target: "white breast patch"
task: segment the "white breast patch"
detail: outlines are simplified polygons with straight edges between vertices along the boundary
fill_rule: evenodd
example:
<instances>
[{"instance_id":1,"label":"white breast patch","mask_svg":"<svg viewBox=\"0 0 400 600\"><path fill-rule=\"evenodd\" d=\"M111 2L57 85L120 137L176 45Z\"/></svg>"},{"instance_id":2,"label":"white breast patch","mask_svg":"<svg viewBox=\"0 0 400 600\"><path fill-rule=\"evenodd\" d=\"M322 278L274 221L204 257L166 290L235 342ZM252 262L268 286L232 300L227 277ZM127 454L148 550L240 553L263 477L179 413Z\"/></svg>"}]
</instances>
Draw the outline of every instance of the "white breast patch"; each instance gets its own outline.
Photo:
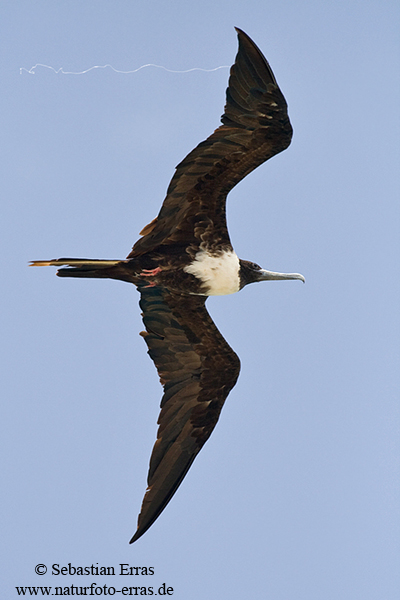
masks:
<instances>
[{"instance_id":1,"label":"white breast patch","mask_svg":"<svg viewBox=\"0 0 400 600\"><path fill-rule=\"evenodd\" d=\"M218 256L214 256L201 249L196 255L192 264L184 267L184 271L195 276L205 284L206 295L228 295L236 292L240 290L239 267L239 260L235 252L231 251L227 251Z\"/></svg>"}]
</instances>

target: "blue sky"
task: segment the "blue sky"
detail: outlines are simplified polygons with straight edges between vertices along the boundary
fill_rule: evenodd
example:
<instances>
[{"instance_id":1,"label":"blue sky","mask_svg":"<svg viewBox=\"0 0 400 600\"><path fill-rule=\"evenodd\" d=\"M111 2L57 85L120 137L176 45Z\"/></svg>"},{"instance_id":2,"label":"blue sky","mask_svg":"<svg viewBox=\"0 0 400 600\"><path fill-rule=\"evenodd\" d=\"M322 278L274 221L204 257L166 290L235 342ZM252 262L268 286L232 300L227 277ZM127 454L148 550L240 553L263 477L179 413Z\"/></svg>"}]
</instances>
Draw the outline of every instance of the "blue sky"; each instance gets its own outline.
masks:
<instances>
[{"instance_id":1,"label":"blue sky","mask_svg":"<svg viewBox=\"0 0 400 600\"><path fill-rule=\"evenodd\" d=\"M4 487L2 539L5 598L17 597L15 586L106 585L173 586L175 599L267 598L273 600L398 599L399 491L398 487L399 307L399 120L399 7L394 1L208 1L16 2L1 6L1 51L2 249L3 291L1 295ZM149 68L128 76L106 69L75 76L38 68L34 76L22 70L39 63L74 72L109 63L124 71L152 62L176 70L232 64L237 48L234 25L246 30L266 55L287 100L295 134L290 148L249 175L228 197L228 224L236 253L271 270L303 273L308 283L274 282L251 286L234 296L210 299L207 306L219 329L241 358L242 374L226 403L218 425L167 509L140 541L128 547L145 490L148 462L155 436L161 388L139 332L142 328L136 288L120 282L57 280L52 269L27 269L28 260L62 257L125 258L143 226L157 214L176 163L220 124L229 69L181 74ZM52 565L152 566L156 574L146 577L50 575ZM50 567L47 576L37 576L33 568L40 562Z\"/></svg>"}]
</instances>

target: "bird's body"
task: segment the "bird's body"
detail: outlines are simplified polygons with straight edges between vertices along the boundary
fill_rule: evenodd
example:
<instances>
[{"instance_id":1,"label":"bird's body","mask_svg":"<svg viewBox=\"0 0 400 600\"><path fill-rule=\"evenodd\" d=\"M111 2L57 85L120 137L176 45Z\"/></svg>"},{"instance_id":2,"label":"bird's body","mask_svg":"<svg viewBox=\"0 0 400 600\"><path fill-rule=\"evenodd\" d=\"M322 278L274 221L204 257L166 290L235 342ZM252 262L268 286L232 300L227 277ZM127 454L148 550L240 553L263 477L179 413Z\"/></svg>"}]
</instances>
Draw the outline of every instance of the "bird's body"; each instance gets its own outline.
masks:
<instances>
[{"instance_id":1,"label":"bird's body","mask_svg":"<svg viewBox=\"0 0 400 600\"><path fill-rule=\"evenodd\" d=\"M184 267L184 272L192 275L203 283L201 286L204 295L208 296L217 295L226 295L234 293L240 290L240 262L238 257L233 250L226 250L215 256L206 250L199 250L194 259L190 264Z\"/></svg>"},{"instance_id":2,"label":"bird's body","mask_svg":"<svg viewBox=\"0 0 400 600\"><path fill-rule=\"evenodd\" d=\"M117 279L135 284L141 295L140 302L146 332L141 332L164 387L157 438L150 461L147 489L138 522L138 529L131 541L135 541L152 525L174 494L201 448L215 427L226 398L236 382L240 367L239 359L221 335L205 309L207 296L233 294L251 282L279 279L305 279L301 275L266 271L254 263L239 259L231 244L226 223L226 195L237 183L258 166L290 145L292 130L287 113L287 105L266 59L248 36L238 28L239 50L231 70L226 104L221 126L208 138L197 146L177 167L158 216L142 230L141 236L125 260L58 259L50 261L33 261L34 266L53 265L60 268L57 274L62 277L88 277Z\"/></svg>"}]
</instances>

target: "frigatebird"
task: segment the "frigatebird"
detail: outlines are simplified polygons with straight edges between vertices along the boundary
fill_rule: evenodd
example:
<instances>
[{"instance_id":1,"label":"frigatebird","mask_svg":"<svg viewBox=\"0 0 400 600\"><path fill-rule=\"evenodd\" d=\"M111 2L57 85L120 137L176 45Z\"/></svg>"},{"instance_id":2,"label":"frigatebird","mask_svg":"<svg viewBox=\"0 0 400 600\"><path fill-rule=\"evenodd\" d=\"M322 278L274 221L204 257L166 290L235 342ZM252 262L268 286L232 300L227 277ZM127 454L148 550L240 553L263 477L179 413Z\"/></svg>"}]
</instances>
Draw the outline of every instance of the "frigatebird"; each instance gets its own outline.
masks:
<instances>
[{"instance_id":1,"label":"frigatebird","mask_svg":"<svg viewBox=\"0 0 400 600\"><path fill-rule=\"evenodd\" d=\"M159 427L149 466L148 485L138 519L138 527L130 543L140 538L156 520L173 496L202 447L213 431L227 396L236 383L240 368L239 358L220 334L205 307L207 296L230 294L240 290L249 283L270 280L305 279L298 273L278 273L263 269L255 263L238 258L231 244L226 221L226 199L228 192L248 174L265 161L287 148L291 142L292 130L287 111L287 104L265 57L247 34L237 28L239 46L235 62L231 68L222 123L213 134L191 151L177 167L158 216L140 232L141 237L125 260L98 260L63 258L47 261L33 261L32 266L57 266L59 277L109 278L133 283L140 293L140 306L146 331L141 333L148 347L148 353L156 366L164 392L158 421Z\"/></svg>"}]
</instances>

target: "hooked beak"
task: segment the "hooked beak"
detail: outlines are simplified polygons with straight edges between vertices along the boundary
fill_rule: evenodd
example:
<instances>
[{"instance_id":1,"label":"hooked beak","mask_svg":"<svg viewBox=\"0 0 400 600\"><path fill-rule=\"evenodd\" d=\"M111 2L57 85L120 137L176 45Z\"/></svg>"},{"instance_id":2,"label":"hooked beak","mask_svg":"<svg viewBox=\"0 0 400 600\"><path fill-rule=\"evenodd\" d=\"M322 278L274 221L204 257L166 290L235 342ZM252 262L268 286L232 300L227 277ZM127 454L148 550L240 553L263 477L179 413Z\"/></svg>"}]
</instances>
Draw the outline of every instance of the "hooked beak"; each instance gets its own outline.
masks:
<instances>
[{"instance_id":1,"label":"hooked beak","mask_svg":"<svg viewBox=\"0 0 400 600\"><path fill-rule=\"evenodd\" d=\"M305 284L305 279L303 275L296 273L284 273L274 272L262 269L258 273L258 281L275 280L300 280Z\"/></svg>"}]
</instances>

